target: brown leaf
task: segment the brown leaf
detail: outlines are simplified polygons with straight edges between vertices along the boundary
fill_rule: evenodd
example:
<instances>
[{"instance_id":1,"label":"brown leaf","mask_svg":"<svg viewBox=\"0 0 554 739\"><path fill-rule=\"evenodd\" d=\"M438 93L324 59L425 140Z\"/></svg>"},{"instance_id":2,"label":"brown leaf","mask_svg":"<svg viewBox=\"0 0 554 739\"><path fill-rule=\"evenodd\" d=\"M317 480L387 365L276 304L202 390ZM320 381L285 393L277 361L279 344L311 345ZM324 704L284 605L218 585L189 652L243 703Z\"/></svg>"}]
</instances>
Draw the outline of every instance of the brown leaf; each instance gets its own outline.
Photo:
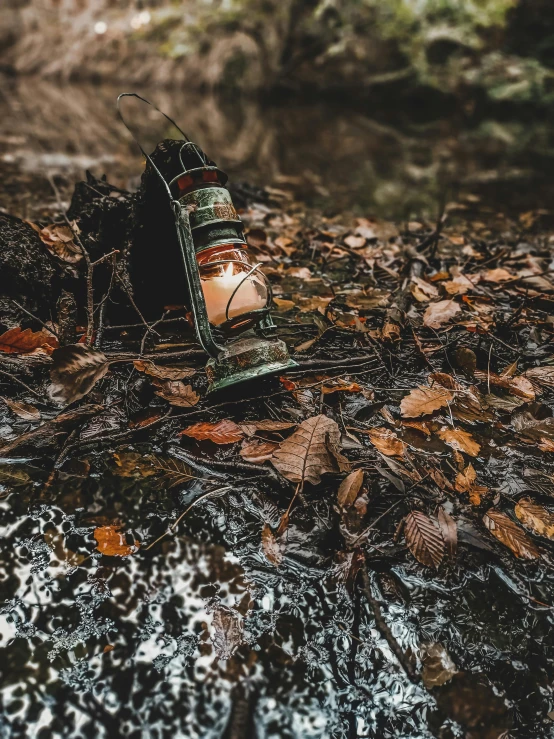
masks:
<instances>
[{"instance_id":1,"label":"brown leaf","mask_svg":"<svg viewBox=\"0 0 554 739\"><path fill-rule=\"evenodd\" d=\"M201 422L191 425L179 433L183 435L200 440L209 440L217 444L231 444L239 441L243 438L244 434L239 425L228 419L216 422L217 423Z\"/></svg>"},{"instance_id":2,"label":"brown leaf","mask_svg":"<svg viewBox=\"0 0 554 739\"><path fill-rule=\"evenodd\" d=\"M74 235L72 230L66 225L50 225L39 230L39 237L46 246L50 253L67 263L72 264L78 263L83 257L82 251L80 247L74 243Z\"/></svg>"},{"instance_id":3,"label":"brown leaf","mask_svg":"<svg viewBox=\"0 0 554 739\"><path fill-rule=\"evenodd\" d=\"M427 689L431 689L443 685L453 678L458 672L455 665L447 651L443 645L438 643L424 645L422 657L423 668L421 673L423 683Z\"/></svg>"},{"instance_id":4,"label":"brown leaf","mask_svg":"<svg viewBox=\"0 0 554 739\"><path fill-rule=\"evenodd\" d=\"M534 384L541 386L552 388L554 387L554 366L545 366L543 367L537 367L529 369L524 373L525 377L529 379Z\"/></svg>"},{"instance_id":5,"label":"brown leaf","mask_svg":"<svg viewBox=\"0 0 554 739\"><path fill-rule=\"evenodd\" d=\"M358 496L364 481L364 473L362 469L357 469L350 473L341 483L337 495L337 500L338 504L341 508L348 509L354 502Z\"/></svg>"},{"instance_id":6,"label":"brown leaf","mask_svg":"<svg viewBox=\"0 0 554 739\"><path fill-rule=\"evenodd\" d=\"M364 432L369 436L372 443L381 453L387 456L403 456L406 450L406 446L404 442L398 438L394 432L384 427L379 427L368 430Z\"/></svg>"},{"instance_id":7,"label":"brown leaf","mask_svg":"<svg viewBox=\"0 0 554 739\"><path fill-rule=\"evenodd\" d=\"M213 613L212 627L213 631L212 640L216 653L220 659L227 660L231 657L236 648L243 642L243 636L242 619L239 613L232 609L220 605Z\"/></svg>"},{"instance_id":8,"label":"brown leaf","mask_svg":"<svg viewBox=\"0 0 554 739\"><path fill-rule=\"evenodd\" d=\"M196 478L195 477L193 470L183 461L174 457L160 457L153 454L145 458L151 463L151 468L148 468L147 473L142 472L143 476L147 476L152 474L150 470L159 475L156 481L157 485L164 484L170 489Z\"/></svg>"},{"instance_id":9,"label":"brown leaf","mask_svg":"<svg viewBox=\"0 0 554 739\"><path fill-rule=\"evenodd\" d=\"M458 492L470 492L472 489L476 481L476 472L472 464L469 464L463 471L458 473L456 479L455 483L455 487Z\"/></svg>"},{"instance_id":10,"label":"brown leaf","mask_svg":"<svg viewBox=\"0 0 554 739\"><path fill-rule=\"evenodd\" d=\"M338 451L340 440L340 432L336 422L324 415L319 415L305 420L291 436L280 444L271 461L280 473L289 480L296 483L308 482L316 486L321 480L321 475L328 472L336 472L347 467L348 463Z\"/></svg>"},{"instance_id":11,"label":"brown leaf","mask_svg":"<svg viewBox=\"0 0 554 739\"><path fill-rule=\"evenodd\" d=\"M178 381L196 374L196 370L188 367L180 368L161 366L156 365L152 362L147 360L135 360L133 363L136 370L158 379L165 380Z\"/></svg>"},{"instance_id":12,"label":"brown leaf","mask_svg":"<svg viewBox=\"0 0 554 739\"><path fill-rule=\"evenodd\" d=\"M274 535L272 530L267 523L263 527L261 536L262 550L267 560L277 567L279 567L283 559L283 546Z\"/></svg>"},{"instance_id":13,"label":"brown leaf","mask_svg":"<svg viewBox=\"0 0 554 739\"><path fill-rule=\"evenodd\" d=\"M486 282L497 283L508 281L514 279L512 274L507 270L503 268L496 268L482 271L480 274L480 279Z\"/></svg>"},{"instance_id":14,"label":"brown leaf","mask_svg":"<svg viewBox=\"0 0 554 739\"><path fill-rule=\"evenodd\" d=\"M402 426L409 428L413 428L419 431L429 437L431 436L431 432L429 428L425 422L415 421L402 421Z\"/></svg>"},{"instance_id":15,"label":"brown leaf","mask_svg":"<svg viewBox=\"0 0 554 739\"><path fill-rule=\"evenodd\" d=\"M271 458L279 446L277 442L253 440L246 443L241 449L239 453L240 455L245 461L256 464L260 464L271 459Z\"/></svg>"},{"instance_id":16,"label":"brown leaf","mask_svg":"<svg viewBox=\"0 0 554 739\"><path fill-rule=\"evenodd\" d=\"M472 376L476 370L477 362L475 352L468 348L463 346L459 346L454 353L454 356L456 363L467 375Z\"/></svg>"},{"instance_id":17,"label":"brown leaf","mask_svg":"<svg viewBox=\"0 0 554 739\"><path fill-rule=\"evenodd\" d=\"M113 457L116 466L114 472L122 477L147 477L156 474L156 470L152 466L150 457L139 452L125 451L120 452L114 452Z\"/></svg>"},{"instance_id":18,"label":"brown leaf","mask_svg":"<svg viewBox=\"0 0 554 739\"><path fill-rule=\"evenodd\" d=\"M480 450L480 446L473 438L469 432L459 429L454 429L444 428L438 431L438 436L447 444L454 449L464 452L474 457L478 456Z\"/></svg>"},{"instance_id":19,"label":"brown leaf","mask_svg":"<svg viewBox=\"0 0 554 739\"><path fill-rule=\"evenodd\" d=\"M541 556L539 551L532 540L528 537L524 530L519 527L506 515L497 510L490 508L483 517L483 522L488 529L499 541L510 549L514 553L516 557L524 559L535 559Z\"/></svg>"},{"instance_id":20,"label":"brown leaf","mask_svg":"<svg viewBox=\"0 0 554 739\"><path fill-rule=\"evenodd\" d=\"M511 394L523 398L526 402L535 400L535 391L532 383L528 378L523 376L509 377L500 376L495 373L478 370L475 373L476 380L492 386L499 387L508 390Z\"/></svg>"},{"instance_id":21,"label":"brown leaf","mask_svg":"<svg viewBox=\"0 0 554 739\"><path fill-rule=\"evenodd\" d=\"M444 300L430 304L426 310L423 317L423 322L425 326L434 329L438 328L452 319L455 315L461 311L460 305L452 300Z\"/></svg>"},{"instance_id":22,"label":"brown leaf","mask_svg":"<svg viewBox=\"0 0 554 739\"><path fill-rule=\"evenodd\" d=\"M452 400L452 394L446 389L440 386L436 386L432 388L420 386L418 388L411 390L409 394L403 398L400 405L401 411L403 417L413 418L429 414L445 405Z\"/></svg>"},{"instance_id":23,"label":"brown leaf","mask_svg":"<svg viewBox=\"0 0 554 739\"><path fill-rule=\"evenodd\" d=\"M445 550L445 545L442 533L435 523L423 513L419 511L413 511L404 519L404 532L407 545L414 557L422 564L428 566L438 568L444 556Z\"/></svg>"},{"instance_id":24,"label":"brown leaf","mask_svg":"<svg viewBox=\"0 0 554 739\"><path fill-rule=\"evenodd\" d=\"M331 394L337 392L360 392L364 389L360 385L355 382L349 382L340 378L336 380L331 380L321 386L321 392L324 394Z\"/></svg>"},{"instance_id":25,"label":"brown leaf","mask_svg":"<svg viewBox=\"0 0 554 739\"><path fill-rule=\"evenodd\" d=\"M526 527L530 529L536 534L552 539L554 539L554 515L542 506L535 503L528 499L522 499L515 505L515 513L517 517Z\"/></svg>"},{"instance_id":26,"label":"brown leaf","mask_svg":"<svg viewBox=\"0 0 554 739\"><path fill-rule=\"evenodd\" d=\"M97 527L94 532L94 537L97 542L97 550L104 555L111 556L127 556L137 551L140 546L140 542L136 539L133 545L129 545L126 541L125 535L120 531L122 527L118 526L109 525L105 526Z\"/></svg>"},{"instance_id":27,"label":"brown leaf","mask_svg":"<svg viewBox=\"0 0 554 739\"><path fill-rule=\"evenodd\" d=\"M19 401L14 401L10 399L0 396L9 408L14 414L27 421L39 421L41 417L40 411L35 407L27 403Z\"/></svg>"},{"instance_id":28,"label":"brown leaf","mask_svg":"<svg viewBox=\"0 0 554 739\"><path fill-rule=\"evenodd\" d=\"M178 407L191 407L196 405L199 401L200 397L193 389L191 385L185 385L182 381L168 380L160 380L154 379L153 382L160 390L156 391L156 395L166 400L172 405Z\"/></svg>"},{"instance_id":29,"label":"brown leaf","mask_svg":"<svg viewBox=\"0 0 554 739\"><path fill-rule=\"evenodd\" d=\"M70 404L83 397L91 390L98 381L104 377L109 368L109 362L106 356L101 352L93 349L83 344L71 344L55 350L52 357L53 361L53 366L50 373L51 380L50 395L54 401L66 404Z\"/></svg>"},{"instance_id":30,"label":"brown leaf","mask_svg":"<svg viewBox=\"0 0 554 739\"><path fill-rule=\"evenodd\" d=\"M258 431L270 432L287 430L296 426L298 424L291 422L279 421L275 421L271 419L265 419L258 421L248 421L240 424L240 427L246 436L253 436Z\"/></svg>"},{"instance_id":31,"label":"brown leaf","mask_svg":"<svg viewBox=\"0 0 554 739\"><path fill-rule=\"evenodd\" d=\"M15 327L0 335L0 352L22 354L30 354L40 350L42 353L51 354L59 345L57 338L52 334L45 330L34 332L30 329L21 330L21 327Z\"/></svg>"},{"instance_id":32,"label":"brown leaf","mask_svg":"<svg viewBox=\"0 0 554 739\"><path fill-rule=\"evenodd\" d=\"M438 511L438 523L442 533L446 548L449 559L455 559L457 551L457 526L455 520L447 513L445 509L441 506Z\"/></svg>"}]
</instances>

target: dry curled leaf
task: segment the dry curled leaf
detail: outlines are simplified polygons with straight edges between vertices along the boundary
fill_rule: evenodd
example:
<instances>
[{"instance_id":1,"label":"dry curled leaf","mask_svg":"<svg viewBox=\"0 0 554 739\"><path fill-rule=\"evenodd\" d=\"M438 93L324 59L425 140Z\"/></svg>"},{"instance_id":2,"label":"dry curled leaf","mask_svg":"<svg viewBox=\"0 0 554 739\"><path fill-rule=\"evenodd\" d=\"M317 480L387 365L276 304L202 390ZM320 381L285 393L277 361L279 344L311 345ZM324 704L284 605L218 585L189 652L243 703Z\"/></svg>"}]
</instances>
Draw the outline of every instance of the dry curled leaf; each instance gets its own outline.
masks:
<instances>
[{"instance_id":1,"label":"dry curled leaf","mask_svg":"<svg viewBox=\"0 0 554 739\"><path fill-rule=\"evenodd\" d=\"M380 427L365 431L369 437L372 443L378 450L378 451L387 456L403 456L406 450L406 446L404 442L398 438L396 434L388 428Z\"/></svg>"},{"instance_id":2,"label":"dry curled leaf","mask_svg":"<svg viewBox=\"0 0 554 739\"><path fill-rule=\"evenodd\" d=\"M457 551L457 527L456 522L448 513L442 506L440 506L438 512L437 520L442 533L446 548L446 551L450 559L455 559Z\"/></svg>"},{"instance_id":3,"label":"dry curled leaf","mask_svg":"<svg viewBox=\"0 0 554 739\"><path fill-rule=\"evenodd\" d=\"M414 557L422 564L431 567L438 568L444 556L445 550L445 544L441 531L433 521L423 513L419 511L413 511L406 516L404 523L404 533L407 545Z\"/></svg>"},{"instance_id":4,"label":"dry curled leaf","mask_svg":"<svg viewBox=\"0 0 554 739\"><path fill-rule=\"evenodd\" d=\"M267 560L277 567L279 567L283 559L283 545L275 536L270 526L266 523L263 528L261 536L262 550Z\"/></svg>"},{"instance_id":5,"label":"dry curled leaf","mask_svg":"<svg viewBox=\"0 0 554 739\"><path fill-rule=\"evenodd\" d=\"M535 503L525 498L518 501L515 507L515 513L518 519L528 528L536 534L546 537L550 539L554 539L554 515L542 506Z\"/></svg>"},{"instance_id":6,"label":"dry curled leaf","mask_svg":"<svg viewBox=\"0 0 554 739\"><path fill-rule=\"evenodd\" d=\"M444 646L438 643L434 643L425 645L422 651L422 659L423 667L421 675L423 683L428 690L445 684L455 676L458 672L456 666Z\"/></svg>"},{"instance_id":7,"label":"dry curled leaf","mask_svg":"<svg viewBox=\"0 0 554 739\"><path fill-rule=\"evenodd\" d=\"M529 369L524 373L525 377L531 381L533 385L537 385L552 388L554 387L554 366L545 366L543 367L536 367Z\"/></svg>"},{"instance_id":8,"label":"dry curled leaf","mask_svg":"<svg viewBox=\"0 0 554 739\"><path fill-rule=\"evenodd\" d=\"M156 395L166 400L172 405L178 407L191 407L196 405L199 401L200 397L193 389L191 385L185 385L183 382L174 380L162 380L154 379L153 382L160 389L156 391Z\"/></svg>"},{"instance_id":9,"label":"dry curled leaf","mask_svg":"<svg viewBox=\"0 0 554 739\"><path fill-rule=\"evenodd\" d=\"M74 234L71 228L66 225L49 225L37 231L41 240L46 246L49 252L63 261L70 264L78 263L83 257L82 250L74 241Z\"/></svg>"},{"instance_id":10,"label":"dry curled leaf","mask_svg":"<svg viewBox=\"0 0 554 739\"><path fill-rule=\"evenodd\" d=\"M342 481L337 494L337 503L341 508L348 509L354 502L358 496L364 481L364 473L362 469L358 469L353 471Z\"/></svg>"},{"instance_id":11,"label":"dry curled leaf","mask_svg":"<svg viewBox=\"0 0 554 739\"><path fill-rule=\"evenodd\" d=\"M135 369L148 375L161 380L165 380L178 381L196 374L196 369L185 367L183 368L159 366L148 360L135 360L133 363Z\"/></svg>"},{"instance_id":12,"label":"dry curled leaf","mask_svg":"<svg viewBox=\"0 0 554 739\"><path fill-rule=\"evenodd\" d=\"M444 428L438 431L438 436L449 446L456 450L464 452L474 457L478 456L480 450L480 446L473 438L469 432L459 429L454 429Z\"/></svg>"},{"instance_id":13,"label":"dry curled leaf","mask_svg":"<svg viewBox=\"0 0 554 739\"><path fill-rule=\"evenodd\" d=\"M497 375L496 373L486 372L478 369L475 373L475 378L480 382L486 383L489 386L499 387L507 390L513 395L522 398L527 402L535 400L535 391L531 380L526 377L520 375L514 377Z\"/></svg>"},{"instance_id":14,"label":"dry curled leaf","mask_svg":"<svg viewBox=\"0 0 554 739\"><path fill-rule=\"evenodd\" d=\"M2 399L14 414L27 421L39 421L41 417L40 411L35 407L27 403L19 401L14 401L3 396Z\"/></svg>"},{"instance_id":15,"label":"dry curled leaf","mask_svg":"<svg viewBox=\"0 0 554 739\"><path fill-rule=\"evenodd\" d=\"M222 444L222 445L235 443L243 439L244 433L240 426L228 419L223 420L215 423L201 422L191 425L180 432L180 435L188 436L197 440L209 440L217 444Z\"/></svg>"},{"instance_id":16,"label":"dry curled leaf","mask_svg":"<svg viewBox=\"0 0 554 739\"><path fill-rule=\"evenodd\" d=\"M483 521L488 530L503 544L509 548L514 553L516 557L524 559L535 559L540 557L540 553L534 543L521 528L514 523L508 516L494 509L489 509L483 517Z\"/></svg>"},{"instance_id":17,"label":"dry curled leaf","mask_svg":"<svg viewBox=\"0 0 554 739\"><path fill-rule=\"evenodd\" d=\"M322 473L344 471L349 468L349 462L339 453L340 432L336 422L324 415L319 415L305 420L291 436L280 444L271 461L280 473L289 480L296 483L308 482L315 485L320 482Z\"/></svg>"},{"instance_id":18,"label":"dry curled leaf","mask_svg":"<svg viewBox=\"0 0 554 739\"><path fill-rule=\"evenodd\" d=\"M467 347L463 346L459 346L454 353L454 358L457 364L467 375L472 376L476 369L477 361L475 352Z\"/></svg>"},{"instance_id":19,"label":"dry curled leaf","mask_svg":"<svg viewBox=\"0 0 554 739\"><path fill-rule=\"evenodd\" d=\"M271 459L275 451L278 449L279 445L277 442L253 440L244 444L239 453L240 455L245 461L256 464L260 464Z\"/></svg>"},{"instance_id":20,"label":"dry curled leaf","mask_svg":"<svg viewBox=\"0 0 554 739\"><path fill-rule=\"evenodd\" d=\"M426 327L436 329L440 327L452 319L457 314L461 311L460 305L452 300L442 300L429 305L424 314L423 318L423 322Z\"/></svg>"},{"instance_id":21,"label":"dry curled leaf","mask_svg":"<svg viewBox=\"0 0 554 739\"><path fill-rule=\"evenodd\" d=\"M45 330L34 332L29 328L22 330L21 327L15 327L0 335L0 352L20 354L42 353L51 354L59 345L57 338L52 334Z\"/></svg>"},{"instance_id":22,"label":"dry curled leaf","mask_svg":"<svg viewBox=\"0 0 554 739\"><path fill-rule=\"evenodd\" d=\"M109 368L109 361L103 353L83 344L71 344L55 350L52 357L53 361L53 366L50 373L51 383L49 394L54 401L66 404L70 404L83 397L91 390L98 381L104 377Z\"/></svg>"},{"instance_id":23,"label":"dry curled leaf","mask_svg":"<svg viewBox=\"0 0 554 739\"><path fill-rule=\"evenodd\" d=\"M94 537L97 542L97 550L104 555L111 556L127 556L136 552L140 546L140 542L136 539L133 545L129 545L126 540L125 534L121 532L121 526L108 525L106 526L97 527L94 532Z\"/></svg>"},{"instance_id":24,"label":"dry curled leaf","mask_svg":"<svg viewBox=\"0 0 554 739\"><path fill-rule=\"evenodd\" d=\"M469 464L464 470L458 473L456 479L455 483L455 487L458 492L469 492L473 487L476 481L476 472L472 464Z\"/></svg>"},{"instance_id":25,"label":"dry curled leaf","mask_svg":"<svg viewBox=\"0 0 554 739\"><path fill-rule=\"evenodd\" d=\"M431 388L423 386L411 390L409 394L403 398L400 405L402 416L406 418L413 418L429 414L445 405L452 400L452 393L441 386L437 385Z\"/></svg>"}]
</instances>

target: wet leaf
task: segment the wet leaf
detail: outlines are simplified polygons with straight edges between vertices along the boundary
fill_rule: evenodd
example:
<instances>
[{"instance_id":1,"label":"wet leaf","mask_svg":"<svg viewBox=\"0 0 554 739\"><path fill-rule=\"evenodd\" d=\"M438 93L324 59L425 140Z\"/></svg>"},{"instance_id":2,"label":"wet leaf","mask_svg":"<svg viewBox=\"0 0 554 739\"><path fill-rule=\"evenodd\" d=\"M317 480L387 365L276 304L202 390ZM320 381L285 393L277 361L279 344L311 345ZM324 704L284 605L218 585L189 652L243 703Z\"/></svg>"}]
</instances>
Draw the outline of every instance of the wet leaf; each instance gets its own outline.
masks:
<instances>
[{"instance_id":1,"label":"wet leaf","mask_svg":"<svg viewBox=\"0 0 554 739\"><path fill-rule=\"evenodd\" d=\"M438 432L438 436L448 445L452 447L453 449L464 452L474 457L478 456L480 450L480 446L473 438L469 432L459 429L455 429L443 428Z\"/></svg>"},{"instance_id":2,"label":"wet leaf","mask_svg":"<svg viewBox=\"0 0 554 739\"><path fill-rule=\"evenodd\" d=\"M212 641L217 655L220 659L227 660L231 657L236 648L243 642L242 632L243 632L241 615L232 609L220 605L213 613L212 626Z\"/></svg>"},{"instance_id":3,"label":"wet leaf","mask_svg":"<svg viewBox=\"0 0 554 739\"><path fill-rule=\"evenodd\" d=\"M196 370L188 367L182 368L159 366L148 360L135 360L133 363L135 369L148 375L161 380L165 380L178 381L196 374Z\"/></svg>"},{"instance_id":4,"label":"wet leaf","mask_svg":"<svg viewBox=\"0 0 554 739\"><path fill-rule=\"evenodd\" d=\"M51 354L59 345L57 338L52 334L45 330L34 332L29 328L22 330L21 327L15 327L0 335L0 352L20 354L25 355L25 354L40 353Z\"/></svg>"},{"instance_id":5,"label":"wet leaf","mask_svg":"<svg viewBox=\"0 0 554 739\"><path fill-rule=\"evenodd\" d=\"M522 499L515 505L515 513L518 519L528 528L536 534L546 537L550 539L554 539L554 515L542 506L535 503L528 499Z\"/></svg>"},{"instance_id":6,"label":"wet leaf","mask_svg":"<svg viewBox=\"0 0 554 739\"><path fill-rule=\"evenodd\" d=\"M148 477L157 473L152 465L149 457L139 452L127 451L121 452L114 452L113 457L115 464L115 473L122 477Z\"/></svg>"},{"instance_id":7,"label":"wet leaf","mask_svg":"<svg viewBox=\"0 0 554 739\"><path fill-rule=\"evenodd\" d=\"M419 511L413 511L406 516L404 523L404 533L407 545L413 555L421 564L431 567L438 568L445 554L445 545L442 533L435 523L423 513Z\"/></svg>"},{"instance_id":8,"label":"wet leaf","mask_svg":"<svg viewBox=\"0 0 554 739\"><path fill-rule=\"evenodd\" d=\"M360 392L364 389L357 383L339 379L336 380L331 380L321 386L321 392L324 394L331 394L337 392Z\"/></svg>"},{"instance_id":9,"label":"wet leaf","mask_svg":"<svg viewBox=\"0 0 554 739\"><path fill-rule=\"evenodd\" d=\"M406 418L413 418L429 414L438 409L448 404L453 398L452 394L446 389L437 385L432 388L423 386L411 390L409 394L403 398L400 405L402 416Z\"/></svg>"},{"instance_id":10,"label":"wet leaf","mask_svg":"<svg viewBox=\"0 0 554 739\"><path fill-rule=\"evenodd\" d=\"M348 474L346 478L341 482L337 495L337 502L340 507L346 509L353 505L362 487L364 480L364 471L361 469L357 469Z\"/></svg>"},{"instance_id":11,"label":"wet leaf","mask_svg":"<svg viewBox=\"0 0 554 739\"><path fill-rule=\"evenodd\" d=\"M183 382L174 380L162 380L154 379L154 383L159 389L155 394L167 401L172 405L178 407L191 407L196 405L199 401L200 397L193 389L191 385L185 385Z\"/></svg>"},{"instance_id":12,"label":"wet leaf","mask_svg":"<svg viewBox=\"0 0 554 739\"><path fill-rule=\"evenodd\" d=\"M422 661L423 665L422 674L422 679L424 684L427 689L431 689L445 684L455 676L458 672L455 665L447 651L443 645L438 643L428 644L423 647Z\"/></svg>"},{"instance_id":13,"label":"wet leaf","mask_svg":"<svg viewBox=\"0 0 554 739\"><path fill-rule=\"evenodd\" d=\"M457 548L457 527L456 522L442 506L439 508L437 517L439 526L441 530L445 544L448 557L452 560L456 558Z\"/></svg>"},{"instance_id":14,"label":"wet leaf","mask_svg":"<svg viewBox=\"0 0 554 739\"><path fill-rule=\"evenodd\" d=\"M475 353L470 349L463 346L458 347L454 353L454 358L457 364L467 375L472 376L477 368L477 361Z\"/></svg>"},{"instance_id":15,"label":"wet leaf","mask_svg":"<svg viewBox=\"0 0 554 739\"><path fill-rule=\"evenodd\" d=\"M40 411L35 407L27 403L19 401L14 401L4 397L0 397L14 414L27 421L39 421L41 417Z\"/></svg>"},{"instance_id":16,"label":"wet leaf","mask_svg":"<svg viewBox=\"0 0 554 739\"><path fill-rule=\"evenodd\" d=\"M457 474L455 483L455 487L458 492L470 492L472 489L476 481L476 472L472 464L469 464L465 469Z\"/></svg>"},{"instance_id":17,"label":"wet leaf","mask_svg":"<svg viewBox=\"0 0 554 739\"><path fill-rule=\"evenodd\" d=\"M321 475L330 472L345 471L349 466L349 462L339 453L340 437L340 432L336 422L324 415L320 415L306 419L289 438L283 441L271 461L280 473L289 480L296 483L308 482L316 486L321 480Z\"/></svg>"},{"instance_id":18,"label":"wet leaf","mask_svg":"<svg viewBox=\"0 0 554 739\"><path fill-rule=\"evenodd\" d=\"M552 388L554 387L554 366L545 366L543 367L537 367L529 369L524 373L525 377L531 381L534 384L541 386Z\"/></svg>"},{"instance_id":19,"label":"wet leaf","mask_svg":"<svg viewBox=\"0 0 554 739\"><path fill-rule=\"evenodd\" d=\"M26 485L30 480L29 474L22 469L14 465L4 464L0 464L0 484L14 487L20 485Z\"/></svg>"},{"instance_id":20,"label":"wet leaf","mask_svg":"<svg viewBox=\"0 0 554 739\"><path fill-rule=\"evenodd\" d=\"M406 450L406 446L404 442L398 438L394 432L384 427L370 429L364 432L368 435L372 443L378 450L378 451L387 456L403 456Z\"/></svg>"},{"instance_id":21,"label":"wet leaf","mask_svg":"<svg viewBox=\"0 0 554 739\"><path fill-rule=\"evenodd\" d=\"M275 421L272 419L264 419L266 420L254 421L249 421L240 424L240 427L246 436L253 436L257 431L270 432L289 430L298 424L284 421Z\"/></svg>"},{"instance_id":22,"label":"wet leaf","mask_svg":"<svg viewBox=\"0 0 554 739\"><path fill-rule=\"evenodd\" d=\"M156 483L166 483L169 490L170 489L196 478L193 471L186 463L179 459L172 457L162 458L153 454L148 456L154 470L160 476Z\"/></svg>"},{"instance_id":23,"label":"wet leaf","mask_svg":"<svg viewBox=\"0 0 554 739\"><path fill-rule=\"evenodd\" d=\"M506 376L506 377L498 375L495 373L478 370L475 373L475 378L480 382L485 383L489 386L499 387L507 390L512 394L523 399L527 402L535 399L535 391L532 382L525 377L521 376L512 377Z\"/></svg>"},{"instance_id":24,"label":"wet leaf","mask_svg":"<svg viewBox=\"0 0 554 739\"><path fill-rule=\"evenodd\" d=\"M240 455L245 461L256 464L260 464L271 459L274 453L278 449L279 445L277 442L253 440L246 443L241 449L239 453Z\"/></svg>"},{"instance_id":25,"label":"wet leaf","mask_svg":"<svg viewBox=\"0 0 554 739\"><path fill-rule=\"evenodd\" d=\"M228 419L216 422L217 423L202 422L194 424L181 431L179 435L187 436L199 440L209 440L217 444L225 445L235 443L239 441L244 437L244 433L240 426Z\"/></svg>"},{"instance_id":26,"label":"wet leaf","mask_svg":"<svg viewBox=\"0 0 554 739\"><path fill-rule=\"evenodd\" d=\"M539 551L533 542L522 529L518 526L506 515L497 510L490 508L483 517L483 521L486 527L498 540L512 551L516 557L524 559L535 559L541 556Z\"/></svg>"},{"instance_id":27,"label":"wet leaf","mask_svg":"<svg viewBox=\"0 0 554 739\"><path fill-rule=\"evenodd\" d=\"M87 558L85 554L79 552L75 552L69 549L65 545L65 539L63 534L53 529L48 529L44 534L44 539L46 543L56 556L58 560L67 562L71 566L78 566Z\"/></svg>"},{"instance_id":28,"label":"wet leaf","mask_svg":"<svg viewBox=\"0 0 554 739\"><path fill-rule=\"evenodd\" d=\"M462 311L460 305L452 300L443 300L430 304L426 310L423 317L423 322L426 327L436 329L447 323L456 315Z\"/></svg>"},{"instance_id":29,"label":"wet leaf","mask_svg":"<svg viewBox=\"0 0 554 739\"><path fill-rule=\"evenodd\" d=\"M109 368L109 361L103 353L83 344L73 344L56 349L52 355L53 365L50 373L51 383L49 393L51 398L58 403L69 404L84 397L94 386L97 382L105 376Z\"/></svg>"},{"instance_id":30,"label":"wet leaf","mask_svg":"<svg viewBox=\"0 0 554 739\"><path fill-rule=\"evenodd\" d=\"M120 532L122 527L118 526L109 525L105 526L97 527L94 532L94 537L97 542L97 550L107 556L118 556L123 557L134 553L140 548L140 542L136 539L133 545L129 545L126 540L125 534Z\"/></svg>"},{"instance_id":31,"label":"wet leaf","mask_svg":"<svg viewBox=\"0 0 554 739\"><path fill-rule=\"evenodd\" d=\"M262 550L267 560L277 567L279 567L283 560L283 546L276 538L270 526L266 523L263 528L261 536Z\"/></svg>"}]
</instances>

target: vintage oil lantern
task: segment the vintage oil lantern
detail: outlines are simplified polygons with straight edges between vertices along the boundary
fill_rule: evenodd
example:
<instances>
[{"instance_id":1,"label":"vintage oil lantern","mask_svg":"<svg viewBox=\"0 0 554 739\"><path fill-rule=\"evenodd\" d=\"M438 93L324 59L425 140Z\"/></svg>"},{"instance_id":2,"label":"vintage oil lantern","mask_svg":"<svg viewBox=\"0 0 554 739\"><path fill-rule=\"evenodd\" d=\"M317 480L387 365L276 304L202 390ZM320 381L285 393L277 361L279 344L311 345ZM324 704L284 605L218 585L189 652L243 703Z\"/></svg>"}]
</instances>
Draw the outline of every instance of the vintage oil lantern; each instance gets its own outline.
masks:
<instances>
[{"instance_id":1,"label":"vintage oil lantern","mask_svg":"<svg viewBox=\"0 0 554 739\"><path fill-rule=\"evenodd\" d=\"M203 152L166 114L159 112L179 130L183 137L179 158L182 171L168 182L139 143L141 151L162 181L171 203L188 288L191 312L198 340L210 357L206 367L210 393L244 381L297 366L289 356L286 344L275 336L276 329L270 314L272 295L271 287L258 262L253 264L247 252L243 226L225 186L227 175L207 159ZM120 104L123 97L134 97L149 105L153 104L135 93L123 93L118 98L118 112L125 126L130 130L121 113ZM196 161L195 166L184 166L184 156L187 162Z\"/></svg>"}]
</instances>

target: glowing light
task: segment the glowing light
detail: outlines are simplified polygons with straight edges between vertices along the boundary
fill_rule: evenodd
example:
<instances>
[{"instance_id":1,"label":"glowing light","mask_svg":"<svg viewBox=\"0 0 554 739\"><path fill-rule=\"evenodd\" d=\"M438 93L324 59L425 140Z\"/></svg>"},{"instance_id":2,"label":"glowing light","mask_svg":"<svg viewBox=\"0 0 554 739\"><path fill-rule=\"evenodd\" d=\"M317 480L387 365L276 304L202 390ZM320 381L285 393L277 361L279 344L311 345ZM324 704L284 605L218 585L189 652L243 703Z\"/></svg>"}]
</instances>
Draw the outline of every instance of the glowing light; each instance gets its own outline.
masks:
<instances>
[{"instance_id":1,"label":"glowing light","mask_svg":"<svg viewBox=\"0 0 554 739\"><path fill-rule=\"evenodd\" d=\"M145 10L135 14L131 20L131 27L136 30L140 29L141 27L149 24L151 20L151 15L149 11Z\"/></svg>"},{"instance_id":2,"label":"glowing light","mask_svg":"<svg viewBox=\"0 0 554 739\"><path fill-rule=\"evenodd\" d=\"M99 35L103 35L107 30L107 23L103 21L99 21L95 23L94 28L94 32Z\"/></svg>"}]
</instances>

